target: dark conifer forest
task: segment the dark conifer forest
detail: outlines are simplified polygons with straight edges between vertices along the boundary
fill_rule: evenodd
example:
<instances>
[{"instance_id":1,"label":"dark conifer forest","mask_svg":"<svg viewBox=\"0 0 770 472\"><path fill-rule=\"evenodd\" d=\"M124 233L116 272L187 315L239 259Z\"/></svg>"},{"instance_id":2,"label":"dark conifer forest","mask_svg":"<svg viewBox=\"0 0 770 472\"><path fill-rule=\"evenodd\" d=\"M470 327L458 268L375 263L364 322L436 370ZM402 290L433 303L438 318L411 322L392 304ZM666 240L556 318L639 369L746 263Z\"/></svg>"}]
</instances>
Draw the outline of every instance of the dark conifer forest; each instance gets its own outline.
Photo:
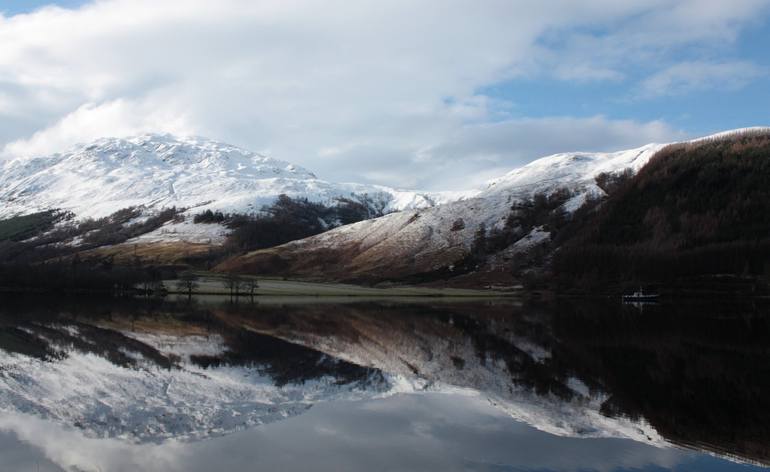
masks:
<instances>
[{"instance_id":1,"label":"dark conifer forest","mask_svg":"<svg viewBox=\"0 0 770 472\"><path fill-rule=\"evenodd\" d=\"M592 202L575 216L553 259L552 274L561 286L588 287L617 283L656 283L667 284L708 279L743 280L763 286L770 275L770 136L766 133L747 133L739 135L668 146L660 151L635 177L627 179L611 191L609 198L602 202Z\"/></svg>"}]
</instances>

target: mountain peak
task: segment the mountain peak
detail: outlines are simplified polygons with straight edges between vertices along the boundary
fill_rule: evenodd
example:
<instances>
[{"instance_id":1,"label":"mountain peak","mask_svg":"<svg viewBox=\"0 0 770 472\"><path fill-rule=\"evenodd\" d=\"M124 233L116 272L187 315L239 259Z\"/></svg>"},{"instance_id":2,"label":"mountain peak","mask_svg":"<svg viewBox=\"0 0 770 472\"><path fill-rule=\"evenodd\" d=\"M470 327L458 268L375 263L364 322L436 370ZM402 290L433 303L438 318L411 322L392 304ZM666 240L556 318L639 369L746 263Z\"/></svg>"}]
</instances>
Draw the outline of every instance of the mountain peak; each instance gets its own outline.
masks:
<instances>
[{"instance_id":1,"label":"mountain peak","mask_svg":"<svg viewBox=\"0 0 770 472\"><path fill-rule=\"evenodd\" d=\"M221 171L233 170L240 171L254 176L261 175L273 177L280 176L290 178L315 179L315 175L305 168L283 161L275 159L228 144L197 136L187 136L181 137L169 134L148 133L124 138L101 138L87 144L79 144L57 157L82 161L104 160L119 163L123 161L142 163L149 165L173 165L202 166L210 169L217 168Z\"/></svg>"},{"instance_id":2,"label":"mountain peak","mask_svg":"<svg viewBox=\"0 0 770 472\"><path fill-rule=\"evenodd\" d=\"M70 210L79 217L102 217L129 206L139 206L151 209L182 207L198 212L207 209L241 213L252 213L273 202L281 194L331 204L336 198L367 194L389 211L430 206L434 204L430 196L415 192L399 191L381 186L333 183L320 180L310 171L298 165L268 157L231 145L200 137L179 137L168 134L142 134L131 137L98 139L90 143L77 145L65 152L43 157L0 162L0 218L50 209Z\"/></svg>"}]
</instances>

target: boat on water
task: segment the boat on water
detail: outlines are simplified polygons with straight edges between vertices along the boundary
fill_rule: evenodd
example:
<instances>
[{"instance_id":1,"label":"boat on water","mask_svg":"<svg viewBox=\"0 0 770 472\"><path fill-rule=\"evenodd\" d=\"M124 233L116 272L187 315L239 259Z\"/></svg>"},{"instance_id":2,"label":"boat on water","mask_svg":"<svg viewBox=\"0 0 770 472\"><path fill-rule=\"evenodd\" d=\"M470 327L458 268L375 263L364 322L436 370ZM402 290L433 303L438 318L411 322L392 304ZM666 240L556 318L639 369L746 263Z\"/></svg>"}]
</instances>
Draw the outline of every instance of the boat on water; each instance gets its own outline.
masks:
<instances>
[{"instance_id":1,"label":"boat on water","mask_svg":"<svg viewBox=\"0 0 770 472\"><path fill-rule=\"evenodd\" d=\"M655 301L659 298L659 294L651 293L645 293L641 287L638 290L630 294L624 294L621 298L625 301Z\"/></svg>"}]
</instances>

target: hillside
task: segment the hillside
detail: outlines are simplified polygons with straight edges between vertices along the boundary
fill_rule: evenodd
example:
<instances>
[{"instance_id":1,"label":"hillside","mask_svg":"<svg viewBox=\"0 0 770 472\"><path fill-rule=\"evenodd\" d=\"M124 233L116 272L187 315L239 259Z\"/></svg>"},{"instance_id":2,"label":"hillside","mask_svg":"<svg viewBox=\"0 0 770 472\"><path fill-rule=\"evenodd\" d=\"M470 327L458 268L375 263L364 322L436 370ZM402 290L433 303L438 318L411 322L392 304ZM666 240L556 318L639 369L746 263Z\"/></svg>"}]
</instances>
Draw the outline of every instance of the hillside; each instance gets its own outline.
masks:
<instances>
[{"instance_id":1,"label":"hillside","mask_svg":"<svg viewBox=\"0 0 770 472\"><path fill-rule=\"evenodd\" d=\"M531 203L535 197L559 193L565 197L559 206L572 212L590 197L605 194L596 182L597 175L627 171L634 172L643 166L663 145L651 144L635 149L611 153L563 153L539 159L489 183L476 197L424 209L405 211L339 228L320 235L273 248L254 252L225 261L217 270L278 274L369 283L388 281L429 282L454 278L475 270L483 261L468 261L481 228L485 236L506 233L504 247L495 248L504 260L490 260L485 271L494 273L491 282L503 284L516 283L509 269L511 260L550 239L552 230L543 226L529 208L520 208L524 221L511 221L514 205Z\"/></svg>"},{"instance_id":2,"label":"hillside","mask_svg":"<svg viewBox=\"0 0 770 472\"><path fill-rule=\"evenodd\" d=\"M310 238L232 258L219 266L217 270L276 274L367 283L393 282L430 283L470 286L553 285L555 273L562 288L608 286L617 291L629 284L670 281L673 277L695 277L705 275L766 275L770 269L769 235L770 133L765 128L724 133L693 141L668 145L650 145L632 150L606 154L572 153L544 157L491 182L477 197L421 210L407 211L343 227Z\"/></svg>"},{"instance_id":3,"label":"hillside","mask_svg":"<svg viewBox=\"0 0 770 472\"><path fill-rule=\"evenodd\" d=\"M713 277L735 277L755 280L770 277L770 132L754 131L666 146L633 178L620 187L603 204L575 222L554 261L554 270L562 284L590 286L617 282L678 284L694 278Z\"/></svg>"},{"instance_id":4,"label":"hillside","mask_svg":"<svg viewBox=\"0 0 770 472\"><path fill-rule=\"evenodd\" d=\"M273 245L315 234L340 225L400 210L427 207L466 196L461 192L420 192L396 190L385 186L330 182L319 179L307 169L232 146L203 138L148 134L124 139L106 138L49 156L0 161L0 259L11 260L23 252L27 258L42 259L86 251L89 258L118 257L118 262L135 261L137 257L162 263L175 263L203 255L210 260L210 251L221 251L231 234L284 199L302 207L305 220L286 222L288 216L259 226L271 238L238 237L235 246L239 250ZM30 248L36 248L34 257L27 254Z\"/></svg>"}]
</instances>

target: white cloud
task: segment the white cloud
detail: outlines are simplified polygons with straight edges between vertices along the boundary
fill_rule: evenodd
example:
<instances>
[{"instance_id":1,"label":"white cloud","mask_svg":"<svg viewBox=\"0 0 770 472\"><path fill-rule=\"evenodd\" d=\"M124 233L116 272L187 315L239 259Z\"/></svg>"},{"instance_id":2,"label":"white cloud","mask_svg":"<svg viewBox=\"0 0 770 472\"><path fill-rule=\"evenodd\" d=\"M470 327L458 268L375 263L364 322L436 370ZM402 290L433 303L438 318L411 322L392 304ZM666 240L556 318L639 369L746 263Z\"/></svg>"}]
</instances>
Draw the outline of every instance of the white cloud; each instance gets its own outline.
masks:
<instances>
[{"instance_id":1,"label":"white cloud","mask_svg":"<svg viewBox=\"0 0 770 472\"><path fill-rule=\"evenodd\" d=\"M768 74L767 70L752 63L740 61L718 63L699 61L675 64L654 74L642 82L640 92L641 97L680 95L688 93L713 89L732 90L738 89L758 78Z\"/></svg>"},{"instance_id":2,"label":"white cloud","mask_svg":"<svg viewBox=\"0 0 770 472\"><path fill-rule=\"evenodd\" d=\"M585 118L555 117L532 119L512 119L491 123L471 124L456 128L450 133L435 138L435 145L417 149L406 147L386 148L387 144L352 146L334 156L350 176L361 175L371 181L395 181L407 186L421 188L465 188L477 186L535 158L564 151L609 151L629 148L651 142L662 143L684 138L683 134L660 121L640 122L629 120L611 120L601 116ZM362 155L376 156L364 165L356 159ZM402 159L397 168L391 164L395 156L409 156L409 159Z\"/></svg>"},{"instance_id":3,"label":"white cloud","mask_svg":"<svg viewBox=\"0 0 770 472\"><path fill-rule=\"evenodd\" d=\"M478 146L449 161L432 161L447 168L462 160L464 175L488 172L493 165L505 168L538 155L508 137L528 120L515 117L516 106L478 93L482 88L517 76L552 77L561 80L625 80L624 66L657 54L662 40L670 49L700 41L727 42L767 4L750 0L719 2L708 0L593 0L582 2L555 0L534 2L449 0L404 1L226 0L102 0L75 10L48 8L29 14L0 18L0 145L6 154L22 155L55 152L70 144L106 135L117 136L152 130L199 134L274 155L308 167L328 179L376 179L391 185L426 185L433 173L426 163L429 149L443 149L458 136L470 136L482 129L489 140L511 146L508 152L481 152L490 146L469 137ZM651 124L586 120L595 127L636 126L637 138L622 141L641 145ZM597 131L594 143L574 138L586 148L606 147L608 141ZM509 125L484 127L484 123L502 120ZM577 130L561 129L567 135L576 135ZM668 128L655 136L670 136Z\"/></svg>"},{"instance_id":4,"label":"white cloud","mask_svg":"<svg viewBox=\"0 0 770 472\"><path fill-rule=\"evenodd\" d=\"M85 143L98 136L127 136L150 132L169 133L180 135L192 135L192 128L186 124L184 115L155 108L149 101L135 102L118 99L98 105L89 103L81 106L50 127L37 132L28 138L11 142L4 147L3 154L8 156L29 155L43 155L65 150L74 143Z\"/></svg>"}]
</instances>

